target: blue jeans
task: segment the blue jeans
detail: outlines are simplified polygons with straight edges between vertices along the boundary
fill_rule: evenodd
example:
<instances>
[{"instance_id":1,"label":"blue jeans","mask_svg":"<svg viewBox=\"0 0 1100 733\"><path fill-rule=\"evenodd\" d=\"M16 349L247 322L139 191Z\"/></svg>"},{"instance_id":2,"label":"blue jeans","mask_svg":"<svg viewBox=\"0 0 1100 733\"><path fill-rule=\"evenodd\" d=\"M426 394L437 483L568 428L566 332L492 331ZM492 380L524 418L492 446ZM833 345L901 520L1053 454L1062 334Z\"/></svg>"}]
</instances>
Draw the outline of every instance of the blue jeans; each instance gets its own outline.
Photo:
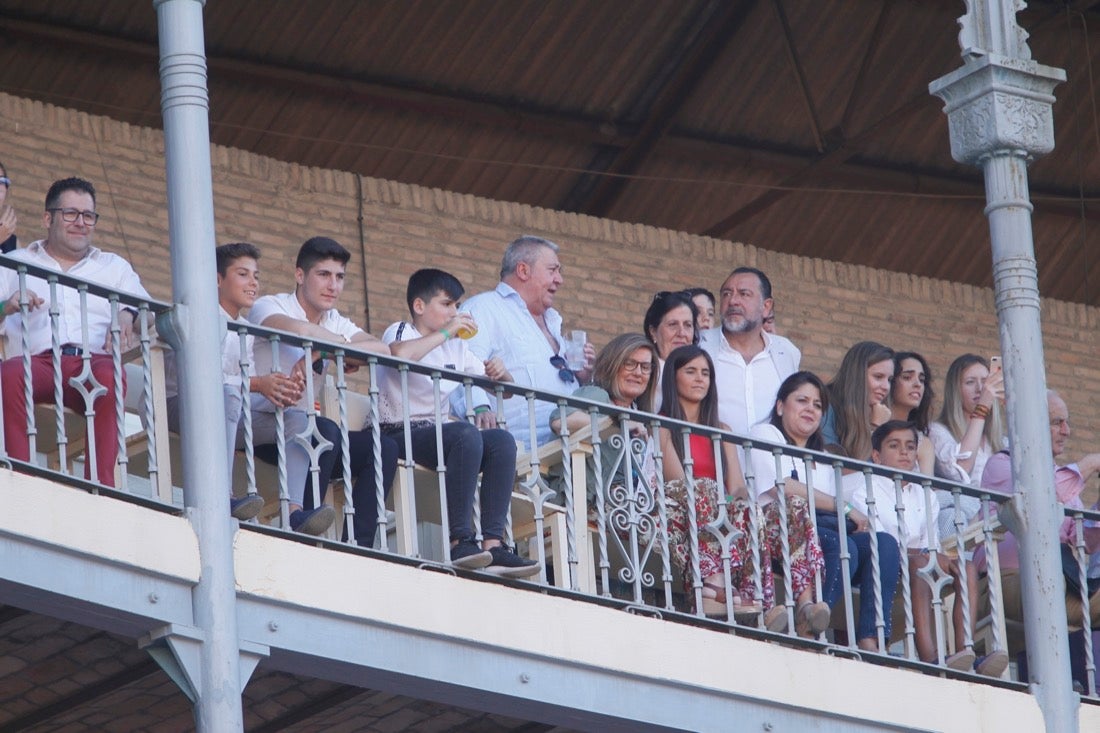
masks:
<instances>
[{"instance_id":1,"label":"blue jeans","mask_svg":"<svg viewBox=\"0 0 1100 733\"><path fill-rule=\"evenodd\" d=\"M458 541L475 538L472 513L478 474L483 475L480 496L482 537L503 540L512 489L516 476L517 443L509 432L499 429L480 430L469 422L453 421L442 425L442 441L446 471L446 494L450 539ZM412 455L414 462L434 470L438 465L435 425L410 429ZM404 458L405 450L403 429L382 434L397 443L399 455Z\"/></svg>"},{"instance_id":2,"label":"blue jeans","mask_svg":"<svg viewBox=\"0 0 1100 733\"><path fill-rule=\"evenodd\" d=\"M856 631L858 639L877 637L874 586L871 556L871 537L868 531L846 535L849 558L849 575L853 586L860 588L860 604ZM896 540L887 533L877 532L883 614L885 626L884 633L888 642L891 632L891 610L900 570L900 552ZM818 533L825 560L825 570L822 591L823 600L832 608L840 598L843 591L841 571L839 534L834 530L819 528Z\"/></svg>"}]
</instances>

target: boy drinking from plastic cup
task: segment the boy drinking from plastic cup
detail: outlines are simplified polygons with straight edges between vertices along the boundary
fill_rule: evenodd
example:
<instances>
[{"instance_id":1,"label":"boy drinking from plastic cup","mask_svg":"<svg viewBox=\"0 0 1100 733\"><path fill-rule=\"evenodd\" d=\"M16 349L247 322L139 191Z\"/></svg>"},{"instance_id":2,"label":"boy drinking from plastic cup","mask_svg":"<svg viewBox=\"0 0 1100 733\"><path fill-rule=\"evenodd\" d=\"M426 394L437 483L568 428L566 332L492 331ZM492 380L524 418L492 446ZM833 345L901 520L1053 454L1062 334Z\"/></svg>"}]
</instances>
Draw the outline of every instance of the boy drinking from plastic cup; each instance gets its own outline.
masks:
<instances>
[{"instance_id":1,"label":"boy drinking from plastic cup","mask_svg":"<svg viewBox=\"0 0 1100 733\"><path fill-rule=\"evenodd\" d=\"M538 562L521 557L503 543L516 467L517 444L511 434L497 427L489 395L481 388L473 388L474 424L465 420L465 389L458 381L440 381L438 413L444 421L438 426L435 385L430 375L407 373L407 401L402 393L401 376L397 369L378 369L381 430L397 442L402 459L411 447L411 459L433 470L440 462L437 452L437 429L442 447L446 481L447 522L449 529L449 560L456 568L479 569L505 577L522 578L541 572ZM411 320L394 323L382 334L393 355L430 366L460 371L500 381L512 380L499 356L483 362L469 350L466 340L478 331L472 315L457 311L464 288L455 276L438 269L422 269L410 276L406 295ZM481 502L482 541L479 547L473 522L473 506L478 474L482 473ZM403 406L407 406L411 428L405 441Z\"/></svg>"}]
</instances>

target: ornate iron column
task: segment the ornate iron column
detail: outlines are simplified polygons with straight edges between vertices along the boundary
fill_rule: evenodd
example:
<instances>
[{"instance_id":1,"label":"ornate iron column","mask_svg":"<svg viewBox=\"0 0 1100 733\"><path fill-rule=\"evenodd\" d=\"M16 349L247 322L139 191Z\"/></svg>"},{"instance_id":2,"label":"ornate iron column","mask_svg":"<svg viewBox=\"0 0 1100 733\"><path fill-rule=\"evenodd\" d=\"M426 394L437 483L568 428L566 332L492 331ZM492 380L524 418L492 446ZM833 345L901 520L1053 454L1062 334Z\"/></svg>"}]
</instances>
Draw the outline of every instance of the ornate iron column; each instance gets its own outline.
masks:
<instances>
[{"instance_id":1,"label":"ornate iron column","mask_svg":"<svg viewBox=\"0 0 1100 733\"><path fill-rule=\"evenodd\" d=\"M1019 528L1020 568L1031 691L1038 699L1048 730L1061 733L1078 730L1078 699L1071 686L1064 584L1060 563L1058 527L1061 517L1054 490L1036 264L1033 245L1027 162L1054 149L1052 108L1054 87L1065 79L1064 71L1033 62L1024 32L1014 17L1026 4L1021 0L967 0L959 37L964 66L930 84L930 92L944 99L949 122L952 155L957 161L980 166L984 172L991 237L995 294L1003 356L1012 468L1016 496L1012 503Z\"/></svg>"}]
</instances>

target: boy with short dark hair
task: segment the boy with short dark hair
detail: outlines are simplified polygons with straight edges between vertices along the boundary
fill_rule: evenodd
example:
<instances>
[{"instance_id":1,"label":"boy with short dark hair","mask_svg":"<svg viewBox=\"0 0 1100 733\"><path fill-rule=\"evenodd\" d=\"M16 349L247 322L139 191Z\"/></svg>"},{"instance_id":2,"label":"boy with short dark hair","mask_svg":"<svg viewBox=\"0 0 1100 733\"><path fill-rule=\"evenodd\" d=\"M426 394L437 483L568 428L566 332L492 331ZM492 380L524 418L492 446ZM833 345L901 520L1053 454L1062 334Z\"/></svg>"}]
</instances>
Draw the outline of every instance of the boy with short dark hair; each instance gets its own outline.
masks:
<instances>
[{"instance_id":1,"label":"boy with short dark hair","mask_svg":"<svg viewBox=\"0 0 1100 733\"><path fill-rule=\"evenodd\" d=\"M517 446L511 434L498 428L485 390L473 389L475 425L465 421L462 406L464 387L453 381L440 382L440 414L452 413L460 419L447 421L441 426L450 537L450 562L459 568L478 569L506 577L527 577L541 571L538 562L522 558L502 543L515 475ZM483 362L469 350L466 341L478 331L472 315L458 312L458 303L465 290L456 277L444 271L431 268L419 270L410 277L406 296L412 322L393 323L382 336L395 356L435 366L511 382L511 378L499 357ZM419 465L437 466L435 387L430 377L410 372L407 378L407 408L409 412L412 457ZM379 369L379 409L383 432L393 438L405 458L401 377L396 369ZM478 545L473 524L473 506L478 474L482 474L481 500L482 544Z\"/></svg>"},{"instance_id":2,"label":"boy with short dark hair","mask_svg":"<svg viewBox=\"0 0 1100 733\"><path fill-rule=\"evenodd\" d=\"M929 489L927 498L923 486L910 482L902 483L899 497L893 479L875 474L870 479L877 510L876 529L890 534L908 549L909 573L917 651L921 661L936 663L937 657L934 630L932 587L919 573L930 563L930 550L935 550L938 572L951 575L956 598L953 614L956 651L945 659L945 666L962 671L976 670L979 674L996 677L1001 675L1008 663L1007 652L995 649L978 659L970 646L962 647L968 637L960 593L967 593L971 618L978 608L977 575L974 562L967 562L965 583L959 558L947 556L941 549L938 528L939 505L935 492ZM892 419L875 429L871 437L873 463L904 471L915 471L919 437L915 423ZM852 474L844 479L851 490L850 502L859 510L868 515L866 477L862 474Z\"/></svg>"},{"instance_id":3,"label":"boy with short dark hair","mask_svg":"<svg viewBox=\"0 0 1100 733\"><path fill-rule=\"evenodd\" d=\"M356 350L388 354L390 349L335 308L344 288L350 252L335 240L320 235L304 241L297 254L294 292L267 295L257 300L249 312L249 320L263 327L287 331L304 339L347 344ZM369 425L361 429L348 431L349 459L353 482L352 487L354 541L361 546L373 546L378 526L379 507L375 482L375 458L372 429ZM343 470L341 429L333 420L316 415L312 421L320 438L331 443L331 447L319 453L317 464L317 499L323 502L330 478L341 476ZM269 344L257 350L257 370L264 373L276 371L289 376L301 376L304 385L304 348L282 341L273 349L278 355L278 370ZM382 489L384 494L389 492L396 471L397 446L383 434L379 439ZM300 395L298 406L304 413L317 398L323 379L313 379L315 395ZM363 361L350 356L344 359L345 371L350 372L362 365ZM327 366L322 351L315 349L312 356L323 358L314 365L323 374ZM304 494L304 505L307 511L313 507L314 491Z\"/></svg>"},{"instance_id":4,"label":"boy with short dark hair","mask_svg":"<svg viewBox=\"0 0 1100 733\"><path fill-rule=\"evenodd\" d=\"M254 445L274 444L276 440L275 408L284 407L284 437L287 454L286 466L291 529L313 535L322 534L332 523L336 514L330 506L305 511L302 506L310 460L307 452L294 440L294 436L306 430L307 414L293 406L301 396L304 385L300 378L279 373L256 375L252 336L245 336L246 360L250 368L246 376L241 373L241 341L238 333L228 330L223 337L222 354L223 384L226 418L226 434L231 480L234 449L244 446L241 392L242 378L249 378L250 404ZM260 252L253 244L238 241L215 248L219 304L228 322L248 324L240 313L252 307L258 297ZM171 430L179 432L180 422L175 359L169 351L165 363L168 423ZM237 498L231 497L231 513L239 520L251 519L261 511L264 504L263 498L254 493Z\"/></svg>"}]
</instances>

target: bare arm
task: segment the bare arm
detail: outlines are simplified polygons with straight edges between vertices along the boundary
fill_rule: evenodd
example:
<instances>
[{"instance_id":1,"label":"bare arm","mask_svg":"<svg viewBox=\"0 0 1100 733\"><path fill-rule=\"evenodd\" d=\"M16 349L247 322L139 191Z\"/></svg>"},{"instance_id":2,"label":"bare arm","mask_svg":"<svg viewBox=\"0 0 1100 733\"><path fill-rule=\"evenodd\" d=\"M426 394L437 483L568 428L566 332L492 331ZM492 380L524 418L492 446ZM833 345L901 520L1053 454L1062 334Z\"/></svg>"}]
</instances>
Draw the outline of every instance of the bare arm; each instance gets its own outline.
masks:
<instances>
[{"instance_id":1,"label":"bare arm","mask_svg":"<svg viewBox=\"0 0 1100 733\"><path fill-rule=\"evenodd\" d=\"M983 439L986 422L986 418L972 415L968 417L967 428L960 442L960 453L969 454L968 458L957 458L957 464L969 473L973 471L977 452L981 445ZM993 409L995 401L1004 397L1003 374L999 369L995 369L985 381L982 393L978 400L978 404L987 408ZM992 451L1000 450L1001 446L991 446Z\"/></svg>"},{"instance_id":2,"label":"bare arm","mask_svg":"<svg viewBox=\"0 0 1100 733\"><path fill-rule=\"evenodd\" d=\"M264 319L260 325L267 328L282 330L306 338L338 343L346 341L343 336L316 324L282 314L273 314ZM381 354L390 354L390 349L381 341L367 332L360 330L346 342L355 346L355 348ZM348 359L353 362L358 360Z\"/></svg>"},{"instance_id":3,"label":"bare arm","mask_svg":"<svg viewBox=\"0 0 1100 733\"><path fill-rule=\"evenodd\" d=\"M747 486L744 480L744 475L739 462L737 450L733 444L728 442L722 442L721 447L724 458L725 468L725 489L727 495L736 499L743 499L748 498ZM722 429L729 430L728 426L723 425Z\"/></svg>"},{"instance_id":4,"label":"bare arm","mask_svg":"<svg viewBox=\"0 0 1100 733\"><path fill-rule=\"evenodd\" d=\"M1100 453L1092 453L1084 456L1077 461L1077 464L1082 476L1087 480L1095 473L1100 471Z\"/></svg>"},{"instance_id":5,"label":"bare arm","mask_svg":"<svg viewBox=\"0 0 1100 733\"><path fill-rule=\"evenodd\" d=\"M450 320L439 330L413 339L396 341L392 342L389 346L391 353L396 356L413 361L420 361L430 352L444 343L455 335L460 326L464 325L472 330L476 330L473 318L467 313L459 313Z\"/></svg>"}]
</instances>

